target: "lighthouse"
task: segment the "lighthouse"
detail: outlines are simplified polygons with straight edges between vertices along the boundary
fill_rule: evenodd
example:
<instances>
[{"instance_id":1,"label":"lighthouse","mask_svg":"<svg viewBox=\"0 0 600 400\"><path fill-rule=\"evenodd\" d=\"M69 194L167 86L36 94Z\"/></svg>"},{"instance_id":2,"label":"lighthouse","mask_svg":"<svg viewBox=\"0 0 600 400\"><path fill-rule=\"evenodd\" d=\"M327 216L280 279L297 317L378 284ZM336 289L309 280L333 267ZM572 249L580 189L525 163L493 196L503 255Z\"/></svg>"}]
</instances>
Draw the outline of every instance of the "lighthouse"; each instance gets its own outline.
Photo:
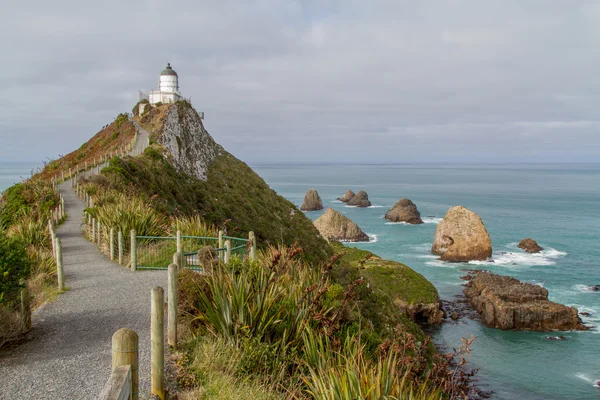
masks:
<instances>
[{"instance_id":1,"label":"lighthouse","mask_svg":"<svg viewBox=\"0 0 600 400\"><path fill-rule=\"evenodd\" d=\"M158 85L158 90L150 91L148 94L148 100L151 105L158 103L173 103L182 99L179 89L178 74L172 68L169 62L166 67L160 74Z\"/></svg>"}]
</instances>

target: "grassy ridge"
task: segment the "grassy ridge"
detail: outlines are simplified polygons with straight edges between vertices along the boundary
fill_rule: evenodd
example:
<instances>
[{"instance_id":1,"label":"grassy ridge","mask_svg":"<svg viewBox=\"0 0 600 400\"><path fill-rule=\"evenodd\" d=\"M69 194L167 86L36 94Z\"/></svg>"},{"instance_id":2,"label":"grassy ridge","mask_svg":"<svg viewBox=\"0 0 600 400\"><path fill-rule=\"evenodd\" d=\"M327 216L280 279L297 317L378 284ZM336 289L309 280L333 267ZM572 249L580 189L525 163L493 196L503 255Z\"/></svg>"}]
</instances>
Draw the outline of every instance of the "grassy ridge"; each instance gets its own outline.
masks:
<instances>
[{"instance_id":1,"label":"grassy ridge","mask_svg":"<svg viewBox=\"0 0 600 400\"><path fill-rule=\"evenodd\" d=\"M316 262L322 262L334 254L326 241L321 238L311 221L290 202L278 195L253 171L244 163L227 153L218 157L209 168L207 181L202 181L178 171L162 154L159 146L154 145L145 150L145 154L137 157L115 158L101 172L113 188L122 192L131 192L142 199L160 212L169 215L189 215L198 214L209 223L226 229L229 235L245 237L249 231L254 231L260 246L283 244L290 245L296 244L302 248L307 259Z\"/></svg>"}]
</instances>

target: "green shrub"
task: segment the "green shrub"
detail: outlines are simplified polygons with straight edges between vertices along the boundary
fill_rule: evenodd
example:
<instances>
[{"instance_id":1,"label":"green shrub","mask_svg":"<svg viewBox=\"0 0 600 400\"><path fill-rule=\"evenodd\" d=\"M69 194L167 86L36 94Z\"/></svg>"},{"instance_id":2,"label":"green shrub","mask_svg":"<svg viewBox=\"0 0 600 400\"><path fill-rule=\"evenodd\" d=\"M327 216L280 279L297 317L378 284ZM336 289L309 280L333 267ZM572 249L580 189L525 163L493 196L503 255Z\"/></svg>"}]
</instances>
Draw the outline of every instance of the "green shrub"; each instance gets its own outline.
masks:
<instances>
[{"instance_id":1,"label":"green shrub","mask_svg":"<svg viewBox=\"0 0 600 400\"><path fill-rule=\"evenodd\" d=\"M23 286L22 281L29 277L31 264L24 243L14 238L9 237L4 234L0 234L0 304L8 302L14 301L20 290Z\"/></svg>"},{"instance_id":2,"label":"green shrub","mask_svg":"<svg viewBox=\"0 0 600 400\"><path fill-rule=\"evenodd\" d=\"M111 137L111 140L113 140L117 139L120 133L119 131L115 131L115 133L114 131Z\"/></svg>"}]
</instances>

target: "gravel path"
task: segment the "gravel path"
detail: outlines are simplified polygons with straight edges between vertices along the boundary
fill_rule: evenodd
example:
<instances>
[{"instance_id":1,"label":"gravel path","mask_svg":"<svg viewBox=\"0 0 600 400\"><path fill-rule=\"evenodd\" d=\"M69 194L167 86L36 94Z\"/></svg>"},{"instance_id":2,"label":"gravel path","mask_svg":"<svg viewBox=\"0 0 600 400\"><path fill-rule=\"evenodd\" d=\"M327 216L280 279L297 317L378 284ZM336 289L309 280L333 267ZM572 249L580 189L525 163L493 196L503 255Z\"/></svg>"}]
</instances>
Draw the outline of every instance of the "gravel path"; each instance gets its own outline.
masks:
<instances>
[{"instance_id":1,"label":"gravel path","mask_svg":"<svg viewBox=\"0 0 600 400\"><path fill-rule=\"evenodd\" d=\"M85 239L82 234L82 213L84 205L71 189L69 180L58 187L64 197L68 219L56 230L63 244L63 260L66 286L70 289L54 301L37 310L33 316L33 330L26 343L12 349L0 351L0 399L96 399L108 378L111 370L111 339L114 332L120 328L125 327L135 330L139 336L140 364L140 397L144 398L150 389L150 309L151 289L156 286L167 288L167 271L140 271L133 273L111 261L100 253L96 246ZM147 137L140 137L134 149L140 150L147 143Z\"/></svg>"}]
</instances>

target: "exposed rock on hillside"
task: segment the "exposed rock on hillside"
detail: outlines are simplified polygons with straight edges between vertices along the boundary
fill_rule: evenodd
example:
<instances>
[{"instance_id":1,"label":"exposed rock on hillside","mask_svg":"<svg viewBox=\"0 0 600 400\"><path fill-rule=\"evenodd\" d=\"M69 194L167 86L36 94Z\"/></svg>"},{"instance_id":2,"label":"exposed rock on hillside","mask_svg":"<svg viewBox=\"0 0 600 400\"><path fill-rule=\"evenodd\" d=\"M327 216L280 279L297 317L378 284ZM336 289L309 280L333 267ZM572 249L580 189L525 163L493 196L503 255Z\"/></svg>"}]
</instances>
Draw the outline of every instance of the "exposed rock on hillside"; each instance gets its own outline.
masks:
<instances>
[{"instance_id":1,"label":"exposed rock on hillside","mask_svg":"<svg viewBox=\"0 0 600 400\"><path fill-rule=\"evenodd\" d=\"M349 190L341 197L337 199L345 203L349 202L352 198L356 196L356 195L353 191Z\"/></svg>"},{"instance_id":2,"label":"exposed rock on hillside","mask_svg":"<svg viewBox=\"0 0 600 400\"><path fill-rule=\"evenodd\" d=\"M348 218L332 208L328 208L324 214L313 223L323 237L330 241L345 241L352 242L369 241L369 237L352 221Z\"/></svg>"},{"instance_id":3,"label":"exposed rock on hillside","mask_svg":"<svg viewBox=\"0 0 600 400\"><path fill-rule=\"evenodd\" d=\"M524 250L529 253L538 253L544 249L534 240L530 238L526 238L526 239L521 240L518 245L518 247Z\"/></svg>"},{"instance_id":4,"label":"exposed rock on hillside","mask_svg":"<svg viewBox=\"0 0 600 400\"><path fill-rule=\"evenodd\" d=\"M364 191L360 190L350 201L349 199L348 205L360 207L367 207L371 206L371 203L368 198L368 194Z\"/></svg>"},{"instance_id":5,"label":"exposed rock on hillside","mask_svg":"<svg viewBox=\"0 0 600 400\"><path fill-rule=\"evenodd\" d=\"M484 323L488 326L503 329L547 331L552 330L583 330L587 329L581 322L576 308L565 306L548 300L548 291L542 287L527 283L522 283L516 279L506 276L501 276L486 272L477 272L468 283L464 291L473 306L480 315Z\"/></svg>"},{"instance_id":6,"label":"exposed rock on hillside","mask_svg":"<svg viewBox=\"0 0 600 400\"><path fill-rule=\"evenodd\" d=\"M440 260L454 262L466 262L472 260L484 260L489 258L492 254L491 240L485 227L480 217L475 213L461 206L457 206L449 209L446 215L437 227L432 248L432 253L440 255Z\"/></svg>"},{"instance_id":7,"label":"exposed rock on hillside","mask_svg":"<svg viewBox=\"0 0 600 400\"><path fill-rule=\"evenodd\" d=\"M423 222L420 216L420 213L415 205L410 199L404 198L399 201L385 214L385 218L390 221L395 222L405 222L411 224L422 224Z\"/></svg>"},{"instance_id":8,"label":"exposed rock on hillside","mask_svg":"<svg viewBox=\"0 0 600 400\"><path fill-rule=\"evenodd\" d=\"M183 172L203 180L207 180L207 171L210 164L223 152L223 148L215 142L205 129L198 113L187 102L178 102L176 105L169 107L164 123L162 132L157 138L157 142L165 147L171 155L173 163Z\"/></svg>"},{"instance_id":9,"label":"exposed rock on hillside","mask_svg":"<svg viewBox=\"0 0 600 400\"><path fill-rule=\"evenodd\" d=\"M323 209L322 201L318 193L315 189L309 189L305 195L303 205L302 203L301 210L304 211L314 211Z\"/></svg>"}]
</instances>

